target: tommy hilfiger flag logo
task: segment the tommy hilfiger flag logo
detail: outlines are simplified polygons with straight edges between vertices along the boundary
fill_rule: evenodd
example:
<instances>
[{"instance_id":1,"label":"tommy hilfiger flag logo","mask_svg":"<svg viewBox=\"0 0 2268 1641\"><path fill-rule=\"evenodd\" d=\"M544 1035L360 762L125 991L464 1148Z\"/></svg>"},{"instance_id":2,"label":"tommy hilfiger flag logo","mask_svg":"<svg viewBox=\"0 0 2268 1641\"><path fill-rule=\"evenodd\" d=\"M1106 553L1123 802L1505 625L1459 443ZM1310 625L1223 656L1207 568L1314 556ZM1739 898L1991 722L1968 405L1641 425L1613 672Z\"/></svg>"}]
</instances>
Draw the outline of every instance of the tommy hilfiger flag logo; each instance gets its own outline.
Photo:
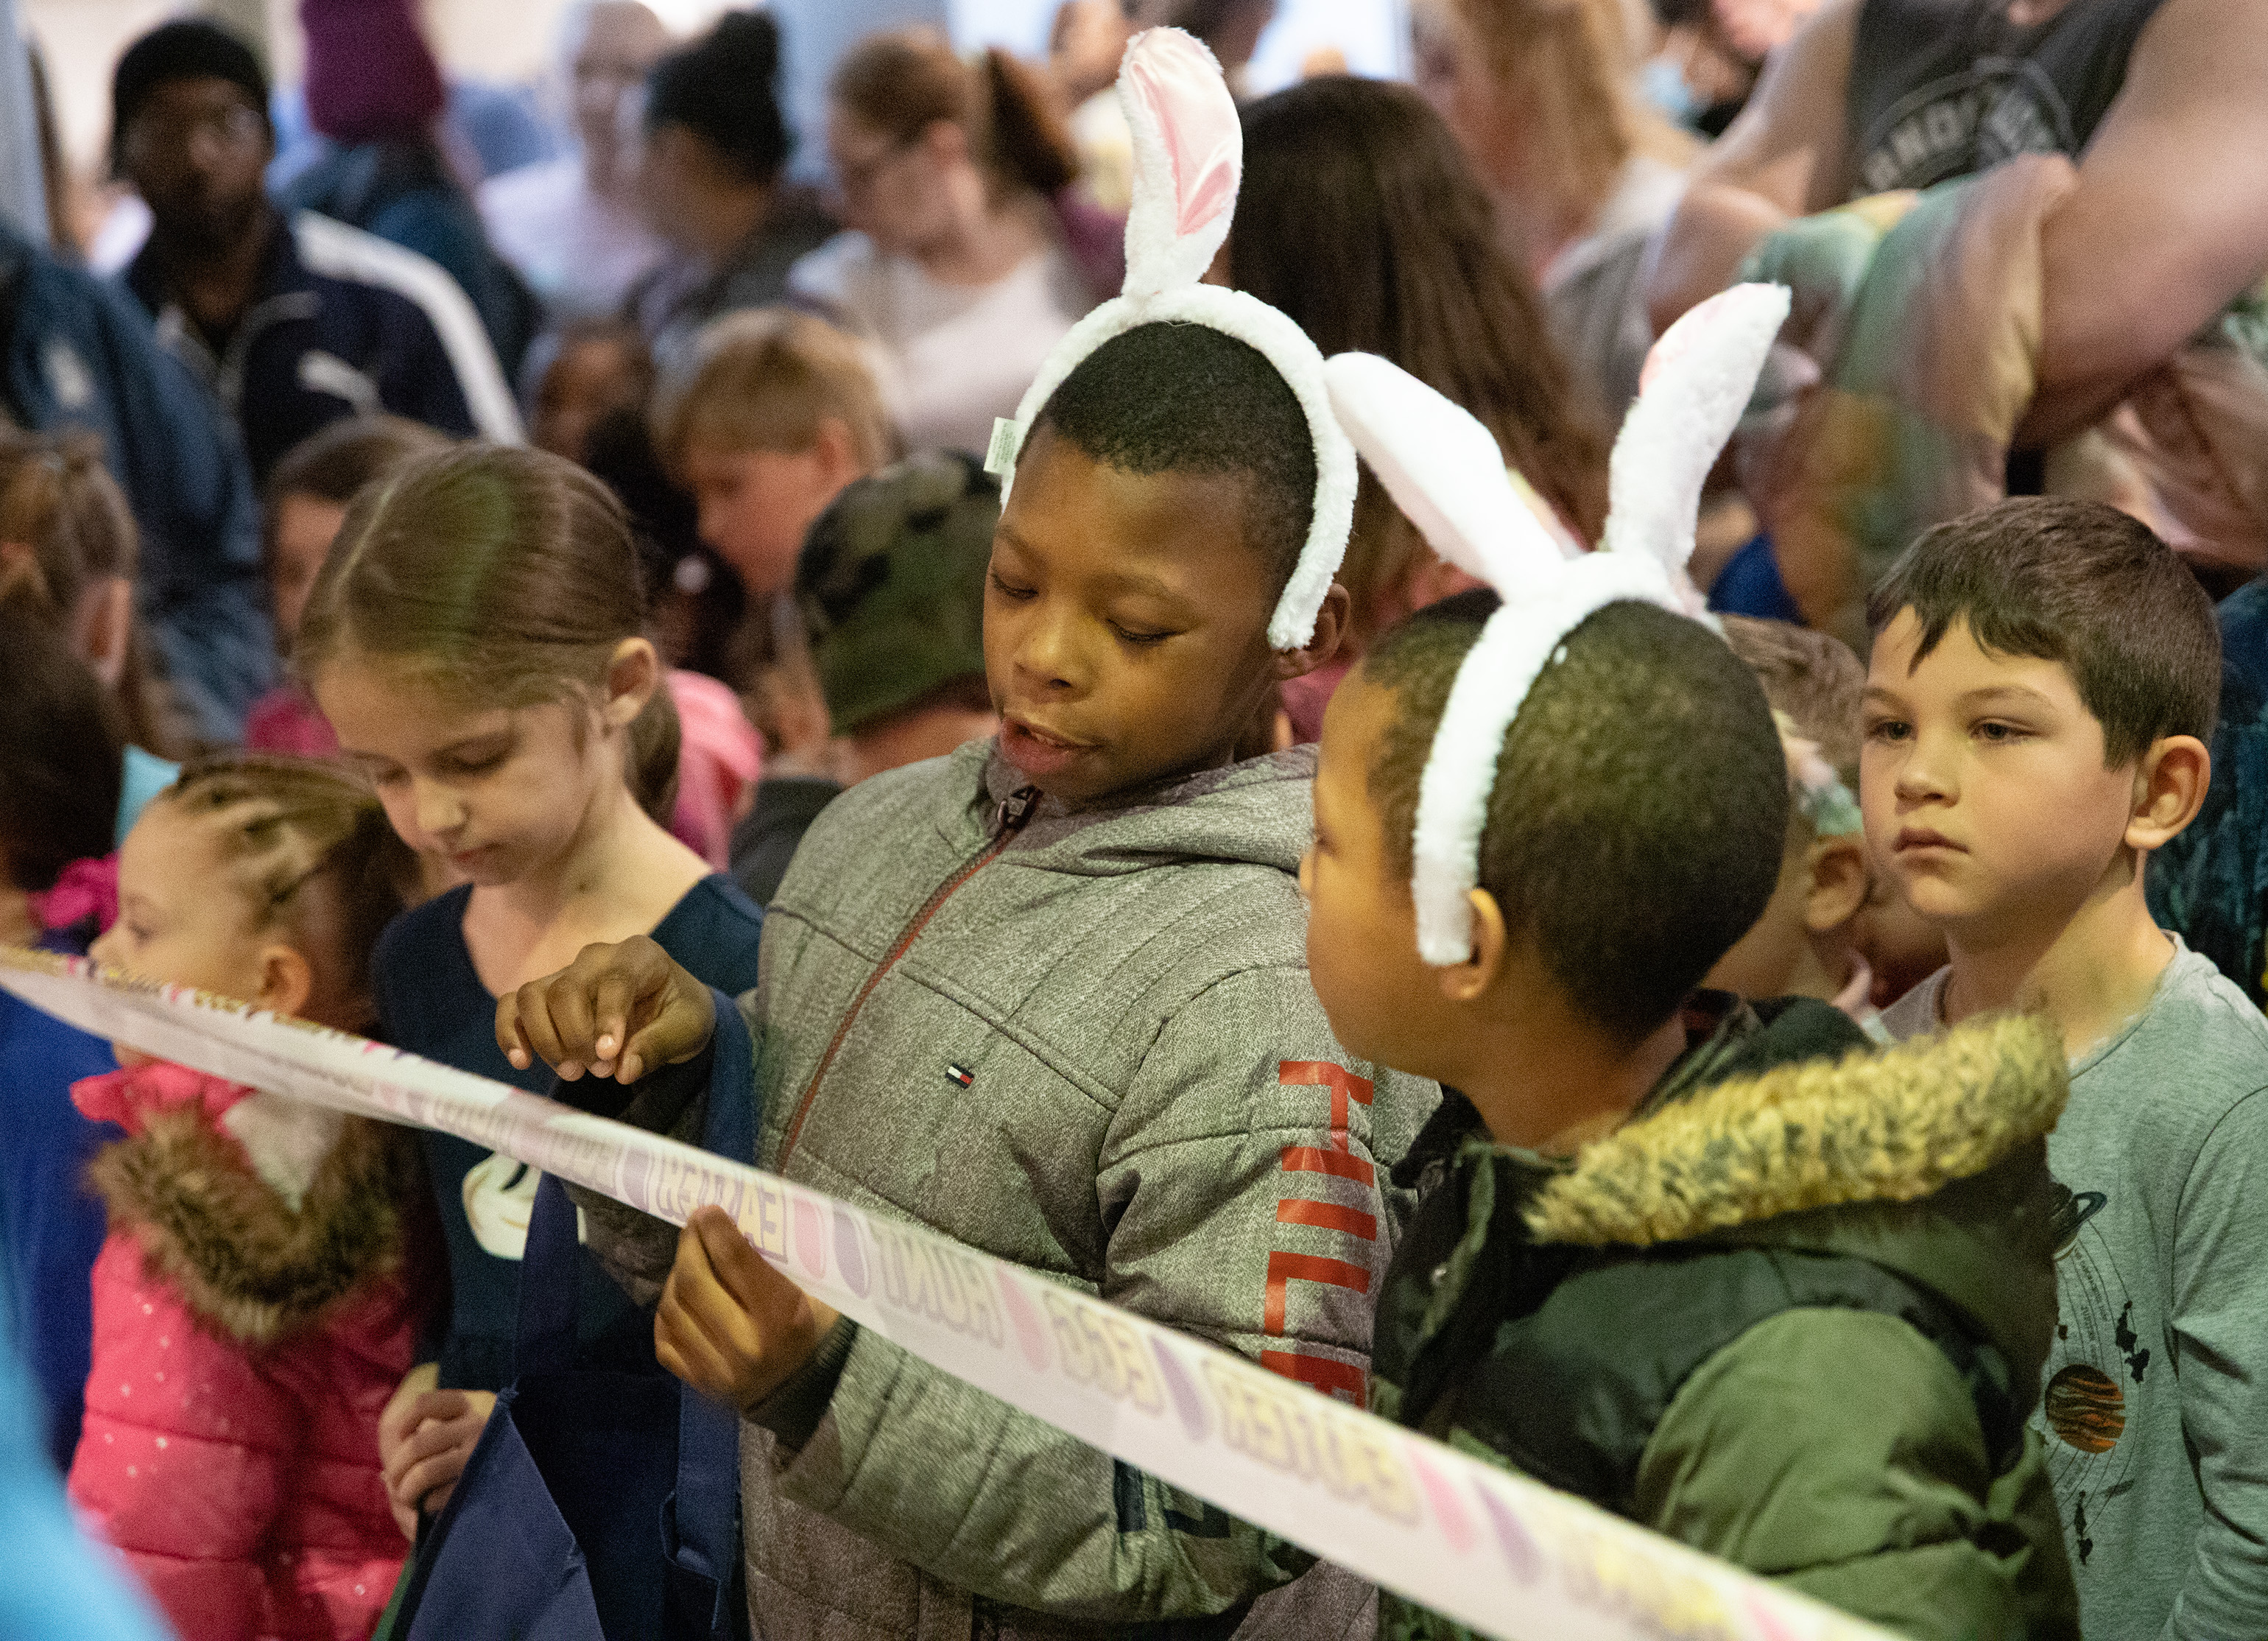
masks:
<instances>
[{"instance_id":1,"label":"tommy hilfiger flag logo","mask_svg":"<svg viewBox=\"0 0 2268 1641\"><path fill-rule=\"evenodd\" d=\"M949 1064L946 1068L946 1074L949 1079L963 1089L967 1089L973 1084L974 1072L958 1064Z\"/></svg>"}]
</instances>

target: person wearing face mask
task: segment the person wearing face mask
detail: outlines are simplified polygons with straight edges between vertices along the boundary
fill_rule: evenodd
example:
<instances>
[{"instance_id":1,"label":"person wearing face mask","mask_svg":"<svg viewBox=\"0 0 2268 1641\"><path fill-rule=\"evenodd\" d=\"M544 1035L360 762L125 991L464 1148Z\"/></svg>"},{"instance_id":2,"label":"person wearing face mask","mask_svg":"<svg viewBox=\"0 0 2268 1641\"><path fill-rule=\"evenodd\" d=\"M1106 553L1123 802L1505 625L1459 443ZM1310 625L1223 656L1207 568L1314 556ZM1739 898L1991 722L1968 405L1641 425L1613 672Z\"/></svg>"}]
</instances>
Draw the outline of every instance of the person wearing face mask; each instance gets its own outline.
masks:
<instances>
[{"instance_id":1,"label":"person wearing face mask","mask_svg":"<svg viewBox=\"0 0 2268 1641\"><path fill-rule=\"evenodd\" d=\"M984 451L995 418L1010 415L1052 346L1118 277L1085 247L1108 248L1094 211L1057 200L1078 177L1077 152L1038 75L998 48L965 62L936 33L913 29L873 36L846 56L830 85L828 143L848 231L799 263L790 275L791 292L875 343L882 359L885 397L908 447Z\"/></svg>"},{"instance_id":2,"label":"person wearing face mask","mask_svg":"<svg viewBox=\"0 0 2268 1641\"><path fill-rule=\"evenodd\" d=\"M591 0L572 11L563 31L562 58L578 152L492 177L480 186L476 201L493 245L530 285L553 319L614 314L634 282L661 261L666 248L637 209L634 144L624 142L626 117L646 75L673 43L667 27L643 0Z\"/></svg>"}]
</instances>

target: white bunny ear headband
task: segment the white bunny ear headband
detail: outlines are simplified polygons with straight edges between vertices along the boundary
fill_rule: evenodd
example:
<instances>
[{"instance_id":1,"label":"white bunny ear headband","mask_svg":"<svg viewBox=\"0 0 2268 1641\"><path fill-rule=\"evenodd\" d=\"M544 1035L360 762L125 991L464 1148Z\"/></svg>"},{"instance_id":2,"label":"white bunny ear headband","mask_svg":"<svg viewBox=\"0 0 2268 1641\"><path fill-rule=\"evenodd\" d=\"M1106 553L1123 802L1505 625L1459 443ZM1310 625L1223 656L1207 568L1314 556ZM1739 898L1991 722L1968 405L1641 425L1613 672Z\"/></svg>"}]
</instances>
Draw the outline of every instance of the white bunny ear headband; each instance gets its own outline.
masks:
<instances>
[{"instance_id":1,"label":"white bunny ear headband","mask_svg":"<svg viewBox=\"0 0 2268 1641\"><path fill-rule=\"evenodd\" d=\"M1703 484L1742 411L1791 303L1785 287L1749 284L1725 292L1687 314L1656 343L1609 461L1610 511L1602 551L1568 560L1511 484L1494 440L1471 415L1381 358L1342 354L1326 366L1336 414L1393 499L1441 557L1488 583L1503 600L1460 667L1421 779L1413 837L1413 889L1420 956L1437 967L1466 961L1470 943L1469 891L1478 884L1478 854L1504 739L1533 684L1577 625L1606 605L1628 599L1700 617L1704 605L1686 576Z\"/></svg>"},{"instance_id":2,"label":"white bunny ear headband","mask_svg":"<svg viewBox=\"0 0 2268 1641\"><path fill-rule=\"evenodd\" d=\"M1248 294L1200 283L1227 234L1241 180L1241 134L1238 113L1215 58L1201 42L1178 29L1155 28L1134 37L1123 60L1117 87L1134 138L1135 174L1126 239L1128 271L1122 295L1099 307L1069 331L1043 364L1011 422L998 424L986 466L1002 479L1005 505L1016 457L1042 408L1067 376L1102 343L1138 326L1168 320L1198 323L1235 337L1262 352L1294 391L1313 434L1318 476L1309 533L1267 631L1270 645L1279 652L1305 647L1344 553L1359 478L1355 451L1333 414L1321 354L1303 331L1285 315Z\"/></svg>"}]
</instances>

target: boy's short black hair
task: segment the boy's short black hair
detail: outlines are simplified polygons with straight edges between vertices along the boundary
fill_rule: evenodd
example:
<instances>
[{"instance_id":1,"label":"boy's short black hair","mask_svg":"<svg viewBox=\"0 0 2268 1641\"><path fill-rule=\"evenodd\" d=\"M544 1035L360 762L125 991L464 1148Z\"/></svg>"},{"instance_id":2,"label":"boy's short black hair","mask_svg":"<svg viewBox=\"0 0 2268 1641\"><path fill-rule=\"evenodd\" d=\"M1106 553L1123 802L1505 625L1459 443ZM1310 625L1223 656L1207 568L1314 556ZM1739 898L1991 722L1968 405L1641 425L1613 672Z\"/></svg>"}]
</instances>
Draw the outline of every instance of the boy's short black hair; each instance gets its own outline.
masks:
<instances>
[{"instance_id":1,"label":"boy's short black hair","mask_svg":"<svg viewBox=\"0 0 2268 1641\"><path fill-rule=\"evenodd\" d=\"M1033 422L1032 434L1049 426L1094 461L1138 474L1183 471L1249 475L1247 527L1278 593L1289 580L1309 531L1318 480L1313 434L1297 395L1265 356L1249 344L1205 325L1171 321L1142 324L1109 339L1089 354L1054 391Z\"/></svg>"},{"instance_id":2,"label":"boy's short black hair","mask_svg":"<svg viewBox=\"0 0 2268 1641\"><path fill-rule=\"evenodd\" d=\"M2211 738L2221 684L2220 635L2212 601L2172 551L2143 523L2104 504L2068 499L2032 498L2006 500L1926 531L1897 561L1867 602L1869 630L1876 639L1901 611L1911 609L1923 629L1915 662L1929 655L1956 620L1985 651L2055 661L2069 669L2083 704L2104 729L2107 767L2134 763L2158 740L2176 734Z\"/></svg>"},{"instance_id":3,"label":"boy's short black hair","mask_svg":"<svg viewBox=\"0 0 2268 1641\"><path fill-rule=\"evenodd\" d=\"M1654 1031L1760 916L1778 879L1790 815L1786 760L1770 709L1754 674L1719 639L1695 622L1650 604L1616 602L1579 625L1535 684L1504 742L1480 853L1479 884L1496 898L1511 929L1525 932L1574 1006L1626 1042ZM1364 680L1395 691L1399 703L1368 781L1396 871L1408 875L1419 781L1458 669L1498 601L1477 591L1427 608L1388 634L1362 662Z\"/></svg>"}]
</instances>

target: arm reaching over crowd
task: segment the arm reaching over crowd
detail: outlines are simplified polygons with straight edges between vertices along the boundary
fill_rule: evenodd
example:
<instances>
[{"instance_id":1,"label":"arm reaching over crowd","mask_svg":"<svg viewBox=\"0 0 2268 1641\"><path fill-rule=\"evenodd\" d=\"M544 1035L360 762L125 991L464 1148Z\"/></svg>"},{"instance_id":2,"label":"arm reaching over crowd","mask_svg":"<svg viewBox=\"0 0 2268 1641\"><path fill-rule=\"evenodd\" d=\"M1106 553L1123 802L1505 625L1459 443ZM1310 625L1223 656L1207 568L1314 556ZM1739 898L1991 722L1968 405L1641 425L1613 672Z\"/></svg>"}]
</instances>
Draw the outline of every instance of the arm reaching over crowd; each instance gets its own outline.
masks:
<instances>
[{"instance_id":1,"label":"arm reaching over crowd","mask_svg":"<svg viewBox=\"0 0 2268 1641\"><path fill-rule=\"evenodd\" d=\"M2080 159L2078 187L2043 225L2043 298L2038 388L2017 439L2021 447L2043 447L2093 423L2117 404L2138 378L2161 364L2268 271L2268 174L2257 159L2268 148L2268 6L2257 0L2169 0L2138 40L2121 94Z\"/></svg>"},{"instance_id":2,"label":"arm reaching over crowd","mask_svg":"<svg viewBox=\"0 0 2268 1641\"><path fill-rule=\"evenodd\" d=\"M2070 132L2079 182L2043 225L2043 291L2036 395L2017 434L2018 447L2043 448L2090 425L2115 407L2138 378L2163 362L2268 270L2268 178L2252 160L2268 140L2268 11L2257 0L2165 0L2136 34L2119 91L2090 133ZM1887 66L1865 47L1868 7L1857 0L1830 0L1772 63L1748 108L1697 167L1685 200L1656 245L1647 297L1657 329L1738 276L1742 260L1778 227L1882 188L1859 149L1879 134L1854 129L1868 105L1867 80ZM1996 3L2014 39L2045 36L2071 4ZM1934 156L1936 173L1897 181L1924 186L1984 165L1946 166ZM2002 159L1978 137L1972 162ZM1970 78L1991 78L1981 56Z\"/></svg>"}]
</instances>

